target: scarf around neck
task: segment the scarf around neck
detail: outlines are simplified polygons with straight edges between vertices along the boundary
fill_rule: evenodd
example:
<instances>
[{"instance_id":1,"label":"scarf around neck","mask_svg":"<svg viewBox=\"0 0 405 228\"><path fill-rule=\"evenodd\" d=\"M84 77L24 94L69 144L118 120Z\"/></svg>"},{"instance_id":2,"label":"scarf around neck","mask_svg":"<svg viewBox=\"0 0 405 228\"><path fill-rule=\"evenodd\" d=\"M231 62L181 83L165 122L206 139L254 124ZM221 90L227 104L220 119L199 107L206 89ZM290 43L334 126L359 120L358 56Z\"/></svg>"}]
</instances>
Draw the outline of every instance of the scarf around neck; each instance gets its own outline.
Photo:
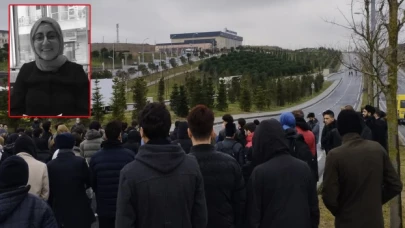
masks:
<instances>
[{"instance_id":1,"label":"scarf around neck","mask_svg":"<svg viewBox=\"0 0 405 228\"><path fill-rule=\"evenodd\" d=\"M42 71L51 71L55 72L56 71L67 61L67 57L63 55L64 45L63 34L60 26L57 21L51 18L47 17L43 17L36 21L31 30L30 34L31 42L31 46L35 54L35 61L37 68L41 70ZM50 60L45 60L40 57L36 51L34 45L34 37L39 27L39 26L44 23L49 24L54 29L58 36L59 40L60 47L59 48L58 54L54 59Z\"/></svg>"}]
</instances>

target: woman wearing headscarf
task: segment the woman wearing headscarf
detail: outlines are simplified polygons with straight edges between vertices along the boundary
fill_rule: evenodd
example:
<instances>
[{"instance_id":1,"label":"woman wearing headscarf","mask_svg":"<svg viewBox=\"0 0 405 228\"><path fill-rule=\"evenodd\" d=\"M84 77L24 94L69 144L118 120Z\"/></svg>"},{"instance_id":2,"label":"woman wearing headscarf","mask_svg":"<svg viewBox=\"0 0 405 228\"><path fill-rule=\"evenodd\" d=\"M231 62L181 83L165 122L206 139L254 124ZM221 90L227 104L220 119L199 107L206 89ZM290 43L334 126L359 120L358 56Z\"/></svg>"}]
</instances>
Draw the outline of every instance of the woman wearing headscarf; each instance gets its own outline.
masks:
<instances>
[{"instance_id":1,"label":"woman wearing headscarf","mask_svg":"<svg viewBox=\"0 0 405 228\"><path fill-rule=\"evenodd\" d=\"M52 18L44 17L35 22L31 30L30 35L31 46L35 55L35 61L24 64L21 68L11 92L10 103L10 116L20 116L24 115L33 116L85 116L89 115L89 79L82 66L76 63L68 61L67 57L63 55L64 47L63 33L59 24Z\"/></svg>"},{"instance_id":2,"label":"woman wearing headscarf","mask_svg":"<svg viewBox=\"0 0 405 228\"><path fill-rule=\"evenodd\" d=\"M262 121L256 129L253 138L253 162L255 166L248 183L247 220L247 227L251 228L255 227L268 227L287 228L294 227L309 228L318 227L319 221L319 214L318 199L316 189L310 168L305 162L295 158L289 154L289 146L282 125L275 119Z\"/></svg>"},{"instance_id":3,"label":"woman wearing headscarf","mask_svg":"<svg viewBox=\"0 0 405 228\"><path fill-rule=\"evenodd\" d=\"M31 187L29 193L33 194L39 197L44 200L48 200L49 194L49 187L48 172L46 164L42 162L37 160L36 146L33 140L29 136L25 135L21 135L15 142L14 153L18 156L22 158L27 162L29 169L29 176L28 183Z\"/></svg>"}]
</instances>

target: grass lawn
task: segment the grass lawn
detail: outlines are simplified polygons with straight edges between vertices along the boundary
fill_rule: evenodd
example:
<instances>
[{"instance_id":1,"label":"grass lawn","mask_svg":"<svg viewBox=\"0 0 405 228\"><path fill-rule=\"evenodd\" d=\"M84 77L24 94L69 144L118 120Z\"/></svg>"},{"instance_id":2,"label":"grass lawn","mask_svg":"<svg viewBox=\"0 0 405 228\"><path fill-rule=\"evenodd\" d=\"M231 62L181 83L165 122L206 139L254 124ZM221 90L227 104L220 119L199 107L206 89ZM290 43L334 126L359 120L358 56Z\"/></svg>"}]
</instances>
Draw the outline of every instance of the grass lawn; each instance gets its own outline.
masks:
<instances>
[{"instance_id":1,"label":"grass lawn","mask_svg":"<svg viewBox=\"0 0 405 228\"><path fill-rule=\"evenodd\" d=\"M0 62L0 71L8 71L8 62Z\"/></svg>"}]
</instances>

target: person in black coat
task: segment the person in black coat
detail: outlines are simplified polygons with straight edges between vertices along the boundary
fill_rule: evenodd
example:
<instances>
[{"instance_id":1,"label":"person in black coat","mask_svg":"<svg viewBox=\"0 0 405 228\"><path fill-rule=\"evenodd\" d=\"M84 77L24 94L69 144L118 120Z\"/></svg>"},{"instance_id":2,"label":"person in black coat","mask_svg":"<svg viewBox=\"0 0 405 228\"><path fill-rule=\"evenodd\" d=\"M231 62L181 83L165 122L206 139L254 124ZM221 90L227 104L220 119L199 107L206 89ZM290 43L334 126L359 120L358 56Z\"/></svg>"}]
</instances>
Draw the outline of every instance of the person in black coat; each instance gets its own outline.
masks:
<instances>
[{"instance_id":1,"label":"person in black coat","mask_svg":"<svg viewBox=\"0 0 405 228\"><path fill-rule=\"evenodd\" d=\"M382 146L383 146L386 151L388 151L388 128L386 120L380 116L384 116L384 112L383 114L382 111L376 111L375 115L374 116L376 120L375 121L375 125L374 125L376 130L375 131L374 139Z\"/></svg>"},{"instance_id":2,"label":"person in black coat","mask_svg":"<svg viewBox=\"0 0 405 228\"><path fill-rule=\"evenodd\" d=\"M128 134L127 142L123 144L123 147L130 150L136 155L138 151L140 145L141 139L140 133L137 130L133 129L135 130L131 130Z\"/></svg>"},{"instance_id":3,"label":"person in black coat","mask_svg":"<svg viewBox=\"0 0 405 228\"><path fill-rule=\"evenodd\" d=\"M332 149L337 147L341 145L341 138L339 133L337 129L337 123L334 117L334 112L330 110L326 110L323 114L324 121L325 125L322 131L321 138L321 145L324 150L325 150L326 154Z\"/></svg>"},{"instance_id":4,"label":"person in black coat","mask_svg":"<svg viewBox=\"0 0 405 228\"><path fill-rule=\"evenodd\" d=\"M204 186L208 212L208 223L207 227L213 228L234 227L241 227L244 221L246 196L244 180L241 169L237 161L230 156L221 152L215 151L214 146L210 144L214 121L214 113L204 105L198 105L190 111L187 120L189 124L189 133L193 142L190 154L196 157L200 167L204 180Z\"/></svg>"},{"instance_id":5,"label":"person in black coat","mask_svg":"<svg viewBox=\"0 0 405 228\"><path fill-rule=\"evenodd\" d=\"M180 123L180 121L175 121L175 126L174 130L170 133L170 137L171 141L173 141L177 140L178 132L178 127Z\"/></svg>"},{"instance_id":6,"label":"person in black coat","mask_svg":"<svg viewBox=\"0 0 405 228\"><path fill-rule=\"evenodd\" d=\"M114 228L116 213L117 201L118 185L120 176L120 172L123 167L134 160L135 156L133 152L127 149L122 147L121 137L122 127L121 123L118 121L113 121L108 123L105 129L105 135L107 140L102 143L102 149L93 155L90 161L91 182L93 190L96 196L97 210L99 224L99 228Z\"/></svg>"},{"instance_id":7,"label":"person in black coat","mask_svg":"<svg viewBox=\"0 0 405 228\"><path fill-rule=\"evenodd\" d=\"M309 166L304 162L289 155L289 145L285 137L285 134L281 124L275 119L262 121L255 131L253 139L253 159L256 166L252 174L248 184L247 217L247 228L265 227L286 228L298 227L303 228L311 228L318 227L320 218L316 186Z\"/></svg>"},{"instance_id":8,"label":"person in black coat","mask_svg":"<svg viewBox=\"0 0 405 228\"><path fill-rule=\"evenodd\" d=\"M86 191L90 186L90 173L85 159L74 155L72 148L74 147L75 141L74 137L69 133L63 133L56 136L55 142L59 150L57 158L51 161L47 164L48 170L50 190L49 203L55 213L56 219L61 227L72 228L90 228L92 223L95 221L95 217L91 207L91 201L87 196Z\"/></svg>"},{"instance_id":9,"label":"person in black coat","mask_svg":"<svg viewBox=\"0 0 405 228\"><path fill-rule=\"evenodd\" d=\"M177 134L177 140L172 141L173 144L177 144L181 146L187 155L190 151L191 146L192 148L192 142L189 136L188 135L188 130L187 132L188 127L188 123L184 121L179 123Z\"/></svg>"},{"instance_id":10,"label":"person in black coat","mask_svg":"<svg viewBox=\"0 0 405 228\"><path fill-rule=\"evenodd\" d=\"M20 116L24 115L33 116L55 116L59 115L66 116L89 116L89 98L90 100L89 80L88 76L85 72L82 65L70 61L63 55L64 45L63 34L60 25L53 18L43 17L35 22L31 30L30 35L31 46L35 54L35 61L26 63L21 67L16 80L11 90L10 105L10 116Z\"/></svg>"},{"instance_id":11,"label":"person in black coat","mask_svg":"<svg viewBox=\"0 0 405 228\"><path fill-rule=\"evenodd\" d=\"M120 228L145 227L145 228L160 227L187 228L207 228L207 211L204 190L204 183L199 166L195 157L186 154L180 146L171 143L167 138L171 125L171 119L170 114L165 105L160 103L150 103L139 113L140 133L145 144L140 147L137 155L134 161L125 166L122 170L120 176L115 227Z\"/></svg>"},{"instance_id":12,"label":"person in black coat","mask_svg":"<svg viewBox=\"0 0 405 228\"><path fill-rule=\"evenodd\" d=\"M0 166L0 227L9 228L29 228L33 227L50 228L58 228L58 225L51 208L49 206L45 201L29 193L30 185L27 185L29 176L29 170L28 165L23 158L16 156L11 156L4 161Z\"/></svg>"}]
</instances>

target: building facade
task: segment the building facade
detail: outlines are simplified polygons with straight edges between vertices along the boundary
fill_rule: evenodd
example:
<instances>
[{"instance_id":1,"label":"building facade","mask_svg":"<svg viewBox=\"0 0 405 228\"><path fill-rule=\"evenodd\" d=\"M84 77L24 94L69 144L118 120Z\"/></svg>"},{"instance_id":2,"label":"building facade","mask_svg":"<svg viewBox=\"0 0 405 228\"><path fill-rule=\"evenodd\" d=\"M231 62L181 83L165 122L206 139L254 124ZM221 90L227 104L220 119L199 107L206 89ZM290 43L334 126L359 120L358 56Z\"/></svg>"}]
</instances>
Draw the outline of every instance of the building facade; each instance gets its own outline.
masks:
<instances>
[{"instance_id":1,"label":"building facade","mask_svg":"<svg viewBox=\"0 0 405 228\"><path fill-rule=\"evenodd\" d=\"M8 38L8 31L6 30L0 30L0 48L3 48L4 44L8 44L9 43Z\"/></svg>"},{"instance_id":2,"label":"building facade","mask_svg":"<svg viewBox=\"0 0 405 228\"><path fill-rule=\"evenodd\" d=\"M124 43L92 43L91 45L92 51L100 51L104 48L108 50L113 50L113 47L116 52L126 52L131 53L133 57L137 57L142 51L147 52L154 52L155 48L155 46L154 45L144 44Z\"/></svg>"},{"instance_id":3,"label":"building facade","mask_svg":"<svg viewBox=\"0 0 405 228\"><path fill-rule=\"evenodd\" d=\"M18 6L10 6L10 36L10 62L11 68L20 68L23 64L35 60L35 55L31 47L30 36L30 32L32 27L37 20L43 17L50 17L56 20L61 27L64 39L64 54L69 60L85 66L89 65L90 33L90 22L89 7L84 5L59 5L22 5Z\"/></svg>"},{"instance_id":4,"label":"building facade","mask_svg":"<svg viewBox=\"0 0 405 228\"><path fill-rule=\"evenodd\" d=\"M191 49L195 50L202 49L211 49L215 48L220 49L224 48L226 49L235 48L241 45L243 41L243 37L237 35L237 33L229 30L225 28L223 31L207 32L184 33L178 34L170 34L171 43L166 43L156 44L156 51L161 51L185 49Z\"/></svg>"}]
</instances>

